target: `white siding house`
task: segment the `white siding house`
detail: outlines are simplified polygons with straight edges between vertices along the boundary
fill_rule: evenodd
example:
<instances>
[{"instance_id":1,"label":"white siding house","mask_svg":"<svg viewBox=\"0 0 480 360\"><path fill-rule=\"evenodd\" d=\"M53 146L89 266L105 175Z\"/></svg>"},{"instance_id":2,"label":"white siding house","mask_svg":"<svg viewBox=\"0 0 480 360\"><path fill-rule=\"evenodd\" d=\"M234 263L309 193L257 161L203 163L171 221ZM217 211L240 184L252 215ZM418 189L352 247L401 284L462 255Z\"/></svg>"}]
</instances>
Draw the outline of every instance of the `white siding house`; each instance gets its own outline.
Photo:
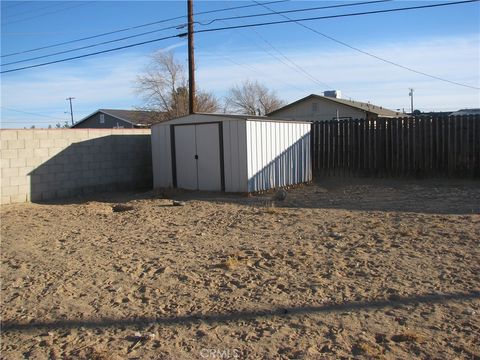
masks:
<instances>
[{"instance_id":1,"label":"white siding house","mask_svg":"<svg viewBox=\"0 0 480 360\"><path fill-rule=\"evenodd\" d=\"M404 114L387 109L373 104L327 96L322 96L313 94L296 101L272 112L267 115L269 116L302 121L321 121L351 119L374 119L380 117L394 117L403 116Z\"/></svg>"},{"instance_id":2,"label":"white siding house","mask_svg":"<svg viewBox=\"0 0 480 360\"><path fill-rule=\"evenodd\" d=\"M306 122L286 121L262 117L215 114L194 114L157 124L152 127L152 157L155 188L181 188L195 190L238 192L256 192L311 181L312 177L310 151L310 132L311 124Z\"/></svg>"}]
</instances>

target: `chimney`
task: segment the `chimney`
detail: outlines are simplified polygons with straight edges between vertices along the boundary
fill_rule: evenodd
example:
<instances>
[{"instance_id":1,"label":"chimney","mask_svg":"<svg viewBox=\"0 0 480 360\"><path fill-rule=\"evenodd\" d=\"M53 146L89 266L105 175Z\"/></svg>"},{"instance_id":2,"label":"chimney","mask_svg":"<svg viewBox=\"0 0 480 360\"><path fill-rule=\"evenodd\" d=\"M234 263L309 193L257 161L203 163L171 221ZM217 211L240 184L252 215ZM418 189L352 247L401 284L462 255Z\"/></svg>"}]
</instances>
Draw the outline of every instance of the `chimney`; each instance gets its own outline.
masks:
<instances>
[{"instance_id":1,"label":"chimney","mask_svg":"<svg viewBox=\"0 0 480 360\"><path fill-rule=\"evenodd\" d=\"M335 98L340 99L341 97L341 91L339 90L330 90L328 91L324 91L324 96L327 97Z\"/></svg>"}]
</instances>

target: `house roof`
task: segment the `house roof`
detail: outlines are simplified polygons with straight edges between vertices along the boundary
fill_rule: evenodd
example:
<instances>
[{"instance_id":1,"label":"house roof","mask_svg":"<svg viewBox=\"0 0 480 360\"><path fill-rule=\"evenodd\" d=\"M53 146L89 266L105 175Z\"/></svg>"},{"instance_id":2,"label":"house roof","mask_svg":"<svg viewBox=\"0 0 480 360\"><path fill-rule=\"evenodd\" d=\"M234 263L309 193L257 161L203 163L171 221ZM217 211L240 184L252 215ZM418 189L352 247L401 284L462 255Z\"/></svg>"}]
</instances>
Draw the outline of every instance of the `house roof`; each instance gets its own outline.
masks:
<instances>
[{"instance_id":1,"label":"house roof","mask_svg":"<svg viewBox=\"0 0 480 360\"><path fill-rule=\"evenodd\" d=\"M393 117L404 116L403 113L387 109L377 105L356 101L323 96L314 94L308 96L298 100L283 107L267 114L269 116L274 115L279 112L294 106L302 102L312 99L316 99L329 101L344 105L367 112L373 113L383 117Z\"/></svg>"},{"instance_id":2,"label":"house roof","mask_svg":"<svg viewBox=\"0 0 480 360\"><path fill-rule=\"evenodd\" d=\"M157 115L161 114L156 112L150 111L130 110L111 109L100 109L85 117L73 125L74 126L86 120L92 116L100 112L130 123L136 126L146 127L150 126L155 123L161 122L163 120Z\"/></svg>"}]
</instances>

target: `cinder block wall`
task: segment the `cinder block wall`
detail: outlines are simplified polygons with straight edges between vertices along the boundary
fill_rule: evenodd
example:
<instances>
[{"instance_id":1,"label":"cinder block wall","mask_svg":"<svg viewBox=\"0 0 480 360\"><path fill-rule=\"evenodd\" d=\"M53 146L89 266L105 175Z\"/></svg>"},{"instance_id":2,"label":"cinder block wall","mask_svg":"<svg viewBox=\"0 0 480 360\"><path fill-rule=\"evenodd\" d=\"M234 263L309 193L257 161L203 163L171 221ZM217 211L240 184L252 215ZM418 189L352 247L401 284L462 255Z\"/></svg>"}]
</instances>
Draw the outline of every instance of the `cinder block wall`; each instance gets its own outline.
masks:
<instances>
[{"instance_id":1,"label":"cinder block wall","mask_svg":"<svg viewBox=\"0 0 480 360\"><path fill-rule=\"evenodd\" d=\"M46 200L70 197L94 192L122 190L151 187L152 181L150 129L23 129L21 130L0 130L1 149L1 204Z\"/></svg>"}]
</instances>

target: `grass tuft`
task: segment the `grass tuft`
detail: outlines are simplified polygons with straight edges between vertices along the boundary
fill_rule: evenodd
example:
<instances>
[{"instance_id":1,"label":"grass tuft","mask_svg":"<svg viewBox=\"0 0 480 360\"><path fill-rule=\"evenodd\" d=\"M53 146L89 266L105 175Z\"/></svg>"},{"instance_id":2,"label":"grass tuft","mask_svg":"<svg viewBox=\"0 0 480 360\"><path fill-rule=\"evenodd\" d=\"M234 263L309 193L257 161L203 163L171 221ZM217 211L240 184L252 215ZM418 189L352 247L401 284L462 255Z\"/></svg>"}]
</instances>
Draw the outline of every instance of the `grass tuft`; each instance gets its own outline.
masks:
<instances>
[{"instance_id":1,"label":"grass tuft","mask_svg":"<svg viewBox=\"0 0 480 360\"><path fill-rule=\"evenodd\" d=\"M239 268L241 266L250 266L252 265L252 261L248 259L244 258L237 254L236 254L228 256L221 264L221 267L231 270Z\"/></svg>"},{"instance_id":2,"label":"grass tuft","mask_svg":"<svg viewBox=\"0 0 480 360\"><path fill-rule=\"evenodd\" d=\"M241 261L235 256L230 256L223 262L223 266L228 269L231 270L238 268L238 267L241 263Z\"/></svg>"}]
</instances>

